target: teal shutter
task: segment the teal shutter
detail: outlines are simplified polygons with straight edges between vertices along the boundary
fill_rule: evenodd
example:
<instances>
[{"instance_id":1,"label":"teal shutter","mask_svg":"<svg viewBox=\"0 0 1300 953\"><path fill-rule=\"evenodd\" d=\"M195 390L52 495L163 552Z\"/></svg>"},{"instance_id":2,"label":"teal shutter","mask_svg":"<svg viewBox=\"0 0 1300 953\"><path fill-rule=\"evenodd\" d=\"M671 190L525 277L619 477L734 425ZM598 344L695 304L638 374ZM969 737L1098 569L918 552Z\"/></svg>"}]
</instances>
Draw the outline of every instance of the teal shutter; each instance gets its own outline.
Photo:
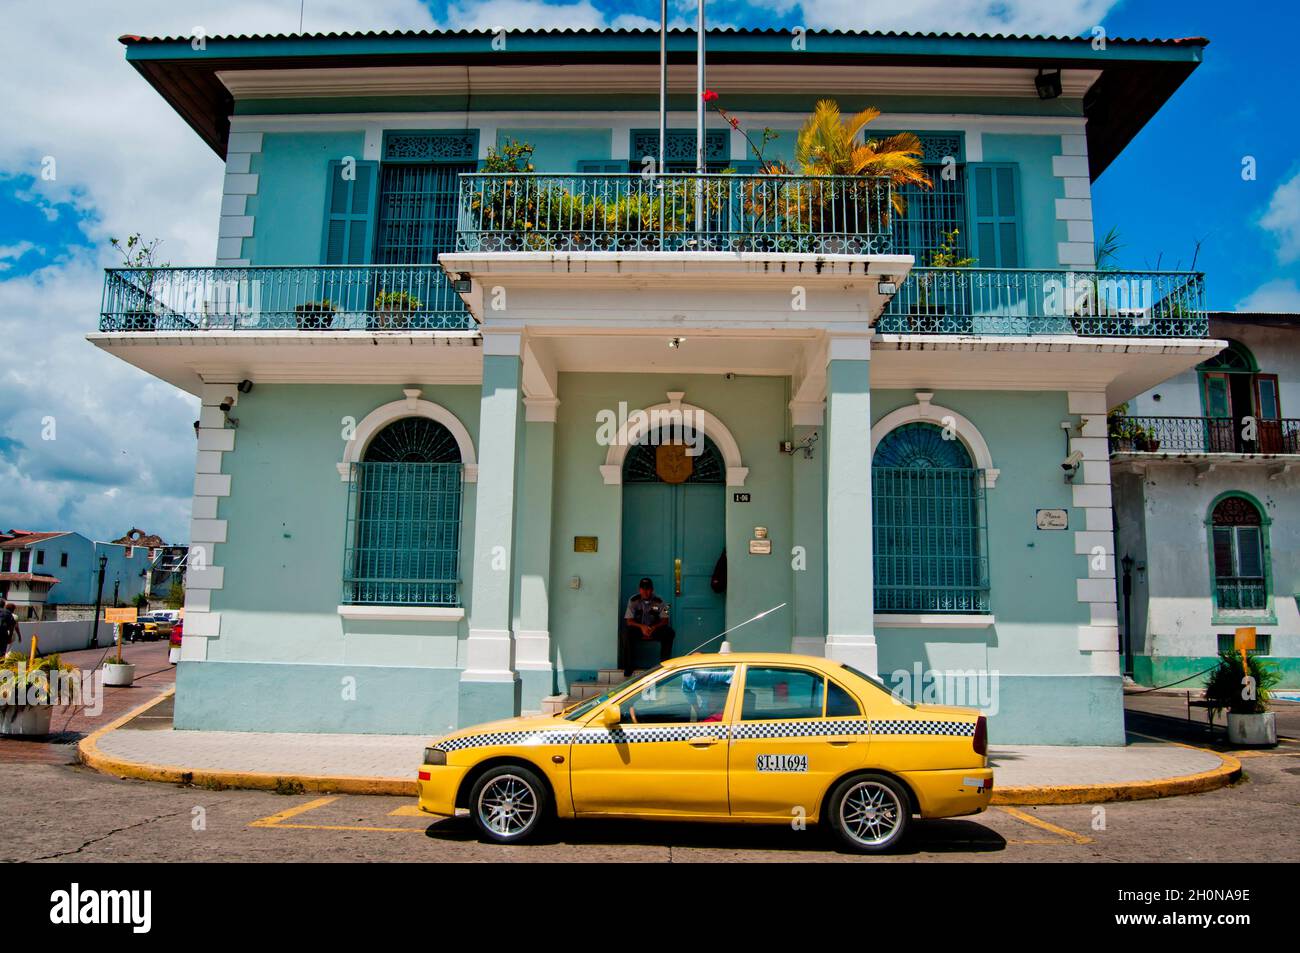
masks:
<instances>
[{"instance_id":1,"label":"teal shutter","mask_svg":"<svg viewBox=\"0 0 1300 953\"><path fill-rule=\"evenodd\" d=\"M761 166L757 160L747 159L749 160L738 160L730 162L729 166L735 170L737 174L747 174L751 175L759 173Z\"/></svg>"},{"instance_id":2,"label":"teal shutter","mask_svg":"<svg viewBox=\"0 0 1300 953\"><path fill-rule=\"evenodd\" d=\"M344 178L345 163L340 160L331 160L328 165L328 176L322 245L322 260L324 264L370 264L373 244L377 192L378 162L363 160L354 161L354 177Z\"/></svg>"},{"instance_id":3,"label":"teal shutter","mask_svg":"<svg viewBox=\"0 0 1300 953\"><path fill-rule=\"evenodd\" d=\"M1018 191L1018 166L1013 163L978 163L968 165L972 235L972 255L977 258L979 267L994 268L1020 268L1023 263L1020 233L1020 203Z\"/></svg>"}]
</instances>

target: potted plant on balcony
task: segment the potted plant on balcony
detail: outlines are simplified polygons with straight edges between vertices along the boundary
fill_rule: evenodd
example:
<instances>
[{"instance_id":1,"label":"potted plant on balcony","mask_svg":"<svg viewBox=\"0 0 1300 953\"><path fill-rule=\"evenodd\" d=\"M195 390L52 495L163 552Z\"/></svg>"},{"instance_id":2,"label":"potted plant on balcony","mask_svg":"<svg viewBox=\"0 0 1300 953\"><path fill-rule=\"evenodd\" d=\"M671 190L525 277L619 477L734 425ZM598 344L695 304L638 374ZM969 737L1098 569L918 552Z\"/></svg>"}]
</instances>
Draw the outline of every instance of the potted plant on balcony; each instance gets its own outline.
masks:
<instances>
[{"instance_id":1,"label":"potted plant on balcony","mask_svg":"<svg viewBox=\"0 0 1300 953\"><path fill-rule=\"evenodd\" d=\"M945 303L932 301L932 293L937 289L941 289L945 279L952 280L952 276L942 276L930 270L917 276L917 302L912 312L908 316L908 329L912 331L926 331L934 333L959 333L970 329L948 326L944 319L949 307ZM943 235L941 246L932 252L928 266L932 269L962 269L969 268L977 263L977 259L961 254L960 229L955 228Z\"/></svg>"},{"instance_id":2,"label":"potted plant on balcony","mask_svg":"<svg viewBox=\"0 0 1300 953\"><path fill-rule=\"evenodd\" d=\"M320 301L310 301L295 306L295 321L298 330L326 330L332 327L333 317L337 309L328 298Z\"/></svg>"},{"instance_id":3,"label":"potted plant on balcony","mask_svg":"<svg viewBox=\"0 0 1300 953\"><path fill-rule=\"evenodd\" d=\"M139 232L127 236L124 242L112 236L109 244L122 256L124 267L132 272L116 276L120 291L118 299L123 306L117 319L120 330L137 331L151 331L156 329L158 314L164 310L155 293L160 277L157 270L169 268L171 263L155 261L162 239L145 240Z\"/></svg>"},{"instance_id":4,"label":"potted plant on balcony","mask_svg":"<svg viewBox=\"0 0 1300 953\"><path fill-rule=\"evenodd\" d=\"M806 221L812 233L844 232L850 222L860 231L884 233L889 229L891 213L904 214L907 202L901 190L907 186L933 187L920 160L923 154L920 139L913 133L898 133L878 139L865 136L865 128L881 114L879 110L871 107L845 120L835 100L818 100L813 112L796 135L795 160L804 176L841 176L849 179L834 179L809 196ZM871 237L841 234L823 243L815 250L855 252ZM887 180L889 189L882 188L880 180Z\"/></svg>"},{"instance_id":5,"label":"potted plant on balcony","mask_svg":"<svg viewBox=\"0 0 1300 953\"><path fill-rule=\"evenodd\" d=\"M1278 669L1253 655L1232 651L1219 654L1219 664L1211 671L1206 683L1205 697L1213 714L1226 709L1229 742L1239 745L1273 746L1277 744L1275 713L1269 710L1270 691L1281 679Z\"/></svg>"},{"instance_id":6,"label":"potted plant on balcony","mask_svg":"<svg viewBox=\"0 0 1300 953\"><path fill-rule=\"evenodd\" d=\"M1107 415L1108 435L1111 452L1131 452L1136 449L1137 437L1141 429L1135 420L1127 416L1128 410L1128 403L1124 402L1111 409Z\"/></svg>"},{"instance_id":7,"label":"potted plant on balcony","mask_svg":"<svg viewBox=\"0 0 1300 953\"><path fill-rule=\"evenodd\" d=\"M45 736L49 734L53 708L56 701L76 702L76 683L66 677L74 668L62 663L57 653L40 658L26 656L19 652L11 652L0 660L0 735L23 736Z\"/></svg>"},{"instance_id":8,"label":"potted plant on balcony","mask_svg":"<svg viewBox=\"0 0 1300 953\"><path fill-rule=\"evenodd\" d=\"M410 327L413 313L422 309L422 302L408 291L380 291L374 300L374 309L376 313L376 324L379 329L401 329Z\"/></svg>"}]
</instances>

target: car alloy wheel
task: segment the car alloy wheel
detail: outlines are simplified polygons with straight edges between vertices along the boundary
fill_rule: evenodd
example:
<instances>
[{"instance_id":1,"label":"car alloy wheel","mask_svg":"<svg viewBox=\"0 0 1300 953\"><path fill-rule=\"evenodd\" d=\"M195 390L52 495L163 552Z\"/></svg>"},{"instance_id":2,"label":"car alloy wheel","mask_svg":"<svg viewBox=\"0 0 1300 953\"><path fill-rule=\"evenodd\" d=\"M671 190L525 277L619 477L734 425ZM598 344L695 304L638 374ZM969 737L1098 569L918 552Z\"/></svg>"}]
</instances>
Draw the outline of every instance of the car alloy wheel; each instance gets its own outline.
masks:
<instances>
[{"instance_id":1,"label":"car alloy wheel","mask_svg":"<svg viewBox=\"0 0 1300 953\"><path fill-rule=\"evenodd\" d=\"M871 852L884 850L899 839L908 822L910 812L905 799L894 785L881 778L860 778L851 781L838 799L836 807L836 827L851 847Z\"/></svg>"},{"instance_id":2,"label":"car alloy wheel","mask_svg":"<svg viewBox=\"0 0 1300 953\"><path fill-rule=\"evenodd\" d=\"M516 774L508 773L495 776L486 782L479 791L476 804L477 819L481 827L496 838L502 840L513 840L522 837L535 825L540 809L539 795L531 782Z\"/></svg>"}]
</instances>

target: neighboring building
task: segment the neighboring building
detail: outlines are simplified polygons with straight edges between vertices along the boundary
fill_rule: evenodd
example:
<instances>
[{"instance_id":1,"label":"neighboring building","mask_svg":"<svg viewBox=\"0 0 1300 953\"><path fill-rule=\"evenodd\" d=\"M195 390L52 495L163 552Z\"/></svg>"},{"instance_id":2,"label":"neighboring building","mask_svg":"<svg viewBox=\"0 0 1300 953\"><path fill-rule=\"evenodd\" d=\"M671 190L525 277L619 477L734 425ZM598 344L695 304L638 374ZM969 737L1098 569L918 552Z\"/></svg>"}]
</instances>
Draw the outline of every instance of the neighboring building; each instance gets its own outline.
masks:
<instances>
[{"instance_id":1,"label":"neighboring building","mask_svg":"<svg viewBox=\"0 0 1300 953\"><path fill-rule=\"evenodd\" d=\"M44 618L47 606L92 606L95 601L98 578L98 556L106 557L102 603L112 605L115 592L119 603L129 603L144 590L144 574L149 565L148 549L93 541L75 532L35 532L11 529L8 533L0 533L0 591L5 599L21 607L25 618Z\"/></svg>"},{"instance_id":2,"label":"neighboring building","mask_svg":"<svg viewBox=\"0 0 1300 953\"><path fill-rule=\"evenodd\" d=\"M158 536L133 527L128 533L112 542L132 548L145 548L149 559L149 565L144 578L143 592L149 599L166 599L173 585L184 585L184 577L188 554L188 547L184 545L168 545Z\"/></svg>"},{"instance_id":3,"label":"neighboring building","mask_svg":"<svg viewBox=\"0 0 1300 953\"><path fill-rule=\"evenodd\" d=\"M1228 341L1227 348L1197 366L1139 395L1110 419L1110 450L1119 558L1131 560L1132 603L1129 612L1133 677L1142 684L1159 685L1184 679L1213 665L1217 653L1232 647L1235 628L1252 625L1257 630L1257 651L1282 669L1285 688L1300 686L1300 420L1285 415L1300 408L1300 314L1218 313L1210 315L1210 336Z\"/></svg>"},{"instance_id":4,"label":"neighboring building","mask_svg":"<svg viewBox=\"0 0 1300 953\"><path fill-rule=\"evenodd\" d=\"M1200 274L1094 271L1091 184L1200 62L1205 41L1037 38L810 32L803 52L777 31L711 32L708 80L741 127L710 114L703 151L714 179L694 176L694 34L672 33L666 178L637 175L659 148L655 31L510 32L503 51L487 31L211 38L124 39L127 58L226 163L216 267L109 271L95 345L202 398L176 726L236 730L427 732L556 704L617 665L620 616L641 575L670 602L680 654L772 608L728 637L737 649L825 653L896 685L897 673L983 673L992 680L991 737L997 742L1123 744L1106 410L1211 357L1223 346L1207 333ZM743 132L777 131L767 155L793 164L795 131L826 96L848 111L881 107L871 132L915 131L935 189L905 188L906 211L893 211L886 181L758 176ZM512 140L531 144L536 174L483 172L480 166ZM946 251L978 267L929 267ZM725 552L726 585L710 584Z\"/></svg>"}]
</instances>

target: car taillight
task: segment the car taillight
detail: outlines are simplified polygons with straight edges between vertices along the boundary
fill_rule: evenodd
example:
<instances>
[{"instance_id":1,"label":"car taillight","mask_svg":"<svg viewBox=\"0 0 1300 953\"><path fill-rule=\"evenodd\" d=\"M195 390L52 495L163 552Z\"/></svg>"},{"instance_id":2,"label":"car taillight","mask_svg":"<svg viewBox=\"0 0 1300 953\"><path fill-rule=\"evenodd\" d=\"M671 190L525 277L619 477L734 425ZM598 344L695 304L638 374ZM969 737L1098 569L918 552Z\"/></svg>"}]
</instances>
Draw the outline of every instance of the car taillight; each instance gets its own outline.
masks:
<instances>
[{"instance_id":1,"label":"car taillight","mask_svg":"<svg viewBox=\"0 0 1300 953\"><path fill-rule=\"evenodd\" d=\"M987 755L988 744L987 741L987 722L985 716L980 715L977 720L973 737L973 748L976 753L982 755Z\"/></svg>"}]
</instances>

